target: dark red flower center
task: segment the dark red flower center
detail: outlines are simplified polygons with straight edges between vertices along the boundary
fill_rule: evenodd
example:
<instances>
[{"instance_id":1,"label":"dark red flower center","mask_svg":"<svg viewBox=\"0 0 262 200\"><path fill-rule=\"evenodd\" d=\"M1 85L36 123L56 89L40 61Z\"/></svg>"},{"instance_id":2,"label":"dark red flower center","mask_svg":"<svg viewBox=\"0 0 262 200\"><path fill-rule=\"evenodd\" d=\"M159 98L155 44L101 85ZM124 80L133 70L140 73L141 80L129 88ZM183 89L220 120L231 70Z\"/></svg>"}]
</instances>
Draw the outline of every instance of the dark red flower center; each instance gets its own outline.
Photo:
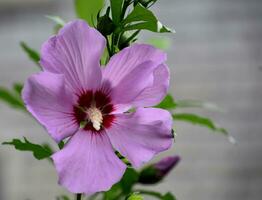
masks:
<instances>
[{"instance_id":1,"label":"dark red flower center","mask_svg":"<svg viewBox=\"0 0 262 200\"><path fill-rule=\"evenodd\" d=\"M78 98L77 105L74 106L74 116L76 121L79 125L79 126L85 130L89 130L95 132L99 132L105 128L109 128L114 120L115 116L112 114L110 114L114 111L114 107L109 96L105 92L99 91L94 92L92 91L85 91L80 94Z\"/></svg>"}]
</instances>

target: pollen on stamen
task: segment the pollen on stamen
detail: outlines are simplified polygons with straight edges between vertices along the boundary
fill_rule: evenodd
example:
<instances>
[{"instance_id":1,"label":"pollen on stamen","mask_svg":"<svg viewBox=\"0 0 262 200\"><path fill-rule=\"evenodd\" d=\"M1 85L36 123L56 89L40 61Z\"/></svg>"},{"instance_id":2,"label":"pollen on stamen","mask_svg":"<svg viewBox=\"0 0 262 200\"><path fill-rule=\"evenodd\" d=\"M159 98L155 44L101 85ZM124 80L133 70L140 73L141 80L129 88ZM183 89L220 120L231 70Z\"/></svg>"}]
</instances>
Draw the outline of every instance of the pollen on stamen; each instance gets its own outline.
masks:
<instances>
[{"instance_id":1,"label":"pollen on stamen","mask_svg":"<svg viewBox=\"0 0 262 200\"><path fill-rule=\"evenodd\" d=\"M89 118L92 123L93 128L98 131L101 129L101 126L103 122L103 116L101 112L98 108L94 107L91 107L87 109L86 114L87 112L87 117Z\"/></svg>"},{"instance_id":2,"label":"pollen on stamen","mask_svg":"<svg viewBox=\"0 0 262 200\"><path fill-rule=\"evenodd\" d=\"M102 91L95 91L97 92L90 91L86 91L79 94L79 98L76 105L75 104L73 108L74 112L74 118L76 123L78 123L80 128L87 131L97 132L101 132L102 130L110 127L113 123L115 119L115 115L111 113L114 111L114 107L109 96L105 93Z\"/></svg>"}]
</instances>

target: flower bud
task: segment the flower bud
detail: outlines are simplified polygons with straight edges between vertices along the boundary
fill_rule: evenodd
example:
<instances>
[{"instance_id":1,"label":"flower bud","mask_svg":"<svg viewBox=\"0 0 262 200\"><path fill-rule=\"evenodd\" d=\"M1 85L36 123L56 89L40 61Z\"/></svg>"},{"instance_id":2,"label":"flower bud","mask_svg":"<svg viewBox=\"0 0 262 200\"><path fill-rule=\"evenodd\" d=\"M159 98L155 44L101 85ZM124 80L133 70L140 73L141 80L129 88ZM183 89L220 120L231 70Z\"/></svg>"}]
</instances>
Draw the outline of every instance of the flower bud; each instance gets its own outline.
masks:
<instances>
[{"instance_id":1,"label":"flower bud","mask_svg":"<svg viewBox=\"0 0 262 200\"><path fill-rule=\"evenodd\" d=\"M144 184L154 184L159 182L176 166L180 160L180 157L178 156L170 156L164 158L158 162L154 164L148 166L141 170L143 171L140 172L139 181L137 182Z\"/></svg>"}]
</instances>

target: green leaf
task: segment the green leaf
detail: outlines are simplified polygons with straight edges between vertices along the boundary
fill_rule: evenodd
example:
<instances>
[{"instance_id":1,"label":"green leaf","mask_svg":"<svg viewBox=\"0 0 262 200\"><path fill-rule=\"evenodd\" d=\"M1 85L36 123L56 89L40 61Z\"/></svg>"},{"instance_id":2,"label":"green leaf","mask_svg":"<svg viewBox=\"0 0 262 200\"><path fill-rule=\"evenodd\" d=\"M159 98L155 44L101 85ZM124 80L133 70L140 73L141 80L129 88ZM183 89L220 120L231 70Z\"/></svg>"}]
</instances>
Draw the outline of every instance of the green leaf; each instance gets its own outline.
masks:
<instances>
[{"instance_id":1,"label":"green leaf","mask_svg":"<svg viewBox=\"0 0 262 200\"><path fill-rule=\"evenodd\" d=\"M23 84L19 83L14 83L13 85L13 89L20 97L21 95L21 93L23 88Z\"/></svg>"},{"instance_id":2,"label":"green leaf","mask_svg":"<svg viewBox=\"0 0 262 200\"><path fill-rule=\"evenodd\" d=\"M94 26L95 25L94 23L96 19L96 17L99 11L102 9L104 4L104 0L75 0L75 9L78 17L85 20L89 23L90 26Z\"/></svg>"},{"instance_id":3,"label":"green leaf","mask_svg":"<svg viewBox=\"0 0 262 200\"><path fill-rule=\"evenodd\" d=\"M138 182L139 176L138 172L136 171L132 168L127 168L124 175L123 176L120 182L120 184L122 188L124 194L129 194L131 192L132 188L134 185L134 184Z\"/></svg>"},{"instance_id":4,"label":"green leaf","mask_svg":"<svg viewBox=\"0 0 262 200\"><path fill-rule=\"evenodd\" d=\"M36 144L29 142L24 136L24 141L23 141L19 139L14 139L10 142L5 142L1 144L6 145L11 145L15 147L15 149L22 151L27 151L32 152L34 157L39 160L43 159L48 158L52 155L52 152L50 147L46 145L42 145Z\"/></svg>"},{"instance_id":5,"label":"green leaf","mask_svg":"<svg viewBox=\"0 0 262 200\"><path fill-rule=\"evenodd\" d=\"M117 198L121 195L122 191L120 183L116 183L118 184L113 185L110 190L109 190L104 193L104 197L106 197L103 199L110 200L114 200L119 199Z\"/></svg>"},{"instance_id":6,"label":"green leaf","mask_svg":"<svg viewBox=\"0 0 262 200\"><path fill-rule=\"evenodd\" d=\"M151 11L144 7L139 3L135 6L135 7L133 11L129 14L123 22L124 27L124 31L135 30L143 30L141 29L149 30L149 31L161 33L166 32L172 32L170 29L162 25L157 19Z\"/></svg>"},{"instance_id":7,"label":"green leaf","mask_svg":"<svg viewBox=\"0 0 262 200\"><path fill-rule=\"evenodd\" d=\"M205 102L197 100L177 100L176 103L177 108L201 108L217 111L221 111L221 108L220 108L216 105L212 103L208 102Z\"/></svg>"},{"instance_id":8,"label":"green leaf","mask_svg":"<svg viewBox=\"0 0 262 200\"><path fill-rule=\"evenodd\" d=\"M176 200L176 197L172 194L169 192L165 194L162 198L162 200Z\"/></svg>"},{"instance_id":9,"label":"green leaf","mask_svg":"<svg viewBox=\"0 0 262 200\"><path fill-rule=\"evenodd\" d=\"M123 3L123 0L110 0L111 9L112 13L112 17L113 21L116 25L118 25L121 19L121 15Z\"/></svg>"},{"instance_id":10,"label":"green leaf","mask_svg":"<svg viewBox=\"0 0 262 200\"><path fill-rule=\"evenodd\" d=\"M188 122L195 125L199 125L205 127L206 127L214 131L219 132L227 136L228 136L228 132L223 128L217 126L211 119L194 114L188 113L175 113L177 114L173 114L173 119L176 121L183 121Z\"/></svg>"},{"instance_id":11,"label":"green leaf","mask_svg":"<svg viewBox=\"0 0 262 200\"><path fill-rule=\"evenodd\" d=\"M35 50L31 48L24 42L20 42L20 45L25 52L27 53L28 57L40 67L39 60L40 62L40 57L39 53Z\"/></svg>"},{"instance_id":12,"label":"green leaf","mask_svg":"<svg viewBox=\"0 0 262 200\"><path fill-rule=\"evenodd\" d=\"M175 109L177 105L176 104L171 94L168 94L162 101L161 103L156 106L156 107L164 109Z\"/></svg>"},{"instance_id":13,"label":"green leaf","mask_svg":"<svg viewBox=\"0 0 262 200\"><path fill-rule=\"evenodd\" d=\"M141 194L140 194L136 192L133 193L125 199L129 200L143 200L144 199Z\"/></svg>"},{"instance_id":14,"label":"green leaf","mask_svg":"<svg viewBox=\"0 0 262 200\"><path fill-rule=\"evenodd\" d=\"M14 108L25 110L24 104L23 103L19 95L16 94L18 93L13 94L13 92L8 90L8 89L1 87L0 88L0 100L1 100L10 106ZM17 89L13 88L16 90L18 90L21 88L15 88Z\"/></svg>"}]
</instances>

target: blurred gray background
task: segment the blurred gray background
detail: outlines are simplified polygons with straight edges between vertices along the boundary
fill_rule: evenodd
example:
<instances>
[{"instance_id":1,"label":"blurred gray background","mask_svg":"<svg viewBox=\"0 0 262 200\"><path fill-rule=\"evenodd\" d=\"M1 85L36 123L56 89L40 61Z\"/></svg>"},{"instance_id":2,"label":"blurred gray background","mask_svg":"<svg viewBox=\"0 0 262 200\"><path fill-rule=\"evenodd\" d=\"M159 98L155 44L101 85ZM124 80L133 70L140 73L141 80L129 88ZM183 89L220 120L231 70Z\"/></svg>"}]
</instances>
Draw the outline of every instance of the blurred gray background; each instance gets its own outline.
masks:
<instances>
[{"instance_id":1,"label":"blurred gray background","mask_svg":"<svg viewBox=\"0 0 262 200\"><path fill-rule=\"evenodd\" d=\"M197 127L182 123L176 123L178 135L175 144L171 150L162 155L173 154L178 154L182 156L182 161L167 179L161 184L154 187L164 192L169 191L174 192L179 200L237 200L241 199L250 200L258 200L262 199L262 95L262 0L162 0L154 6L154 10L162 22L176 29L177 33L173 35L166 35L172 40L172 45L168 52L168 61L172 74L172 80L170 90L177 99L194 99L210 101L217 104L226 111L221 113L190 110L210 117L228 129L238 142L236 146L231 144L224 137L203 128ZM14 82L23 81L31 74L38 70L22 51L18 45L19 41L25 41L34 48L39 49L42 42L50 36L54 24L43 15L58 15L68 21L74 18L73 2L69 0L0 0L0 85L10 87ZM56 195L67 192L56 184L57 178L54 168L46 161L37 161L32 158L31 154L18 152L11 148L0 146L0 200L54 200ZM15 137L25 136L36 142L52 142L43 129L31 118L26 114L13 110L0 102L0 143ZM155 35L146 32L143 36L145 40Z\"/></svg>"}]
</instances>

